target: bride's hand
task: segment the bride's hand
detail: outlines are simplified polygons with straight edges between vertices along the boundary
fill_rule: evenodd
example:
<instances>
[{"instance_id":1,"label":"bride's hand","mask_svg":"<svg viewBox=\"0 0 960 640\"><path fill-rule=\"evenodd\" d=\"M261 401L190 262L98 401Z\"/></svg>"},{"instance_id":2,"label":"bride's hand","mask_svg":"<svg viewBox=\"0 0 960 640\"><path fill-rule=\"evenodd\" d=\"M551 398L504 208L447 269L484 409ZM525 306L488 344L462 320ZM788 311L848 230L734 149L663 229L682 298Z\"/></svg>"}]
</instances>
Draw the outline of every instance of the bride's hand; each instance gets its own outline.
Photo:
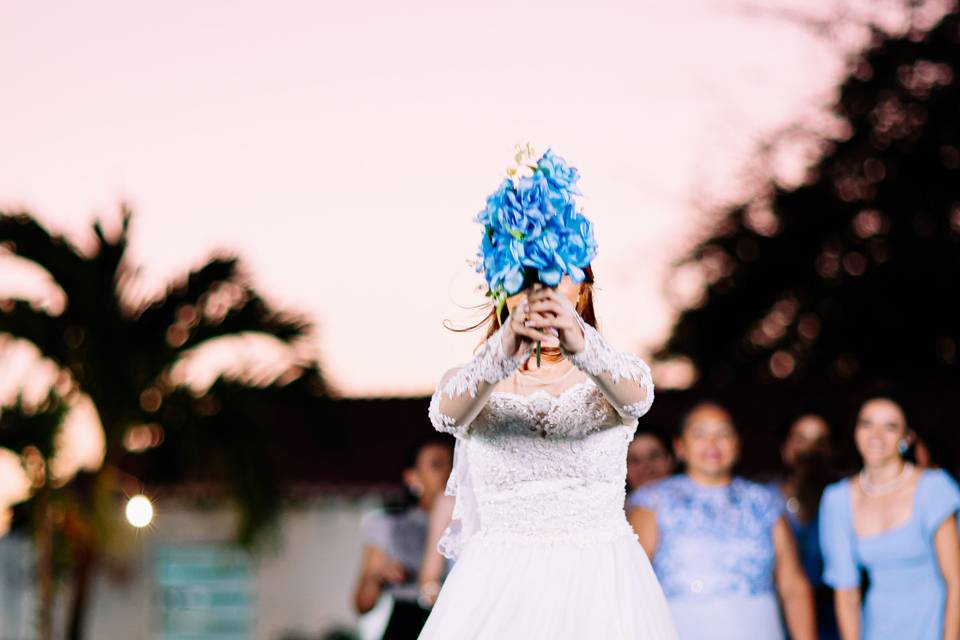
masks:
<instances>
[{"instance_id":1,"label":"bride's hand","mask_svg":"<svg viewBox=\"0 0 960 640\"><path fill-rule=\"evenodd\" d=\"M507 357L512 357L520 352L529 353L533 345L543 337L541 333L527 323L530 319L529 302L526 296L509 315L501 339L504 352Z\"/></svg>"},{"instance_id":2,"label":"bride's hand","mask_svg":"<svg viewBox=\"0 0 960 640\"><path fill-rule=\"evenodd\" d=\"M584 349L585 339L577 312L572 303L555 289L547 287L536 285L528 296L527 300L529 307L529 318L526 323L527 327L542 331L554 330L563 350L572 354L578 353Z\"/></svg>"}]
</instances>

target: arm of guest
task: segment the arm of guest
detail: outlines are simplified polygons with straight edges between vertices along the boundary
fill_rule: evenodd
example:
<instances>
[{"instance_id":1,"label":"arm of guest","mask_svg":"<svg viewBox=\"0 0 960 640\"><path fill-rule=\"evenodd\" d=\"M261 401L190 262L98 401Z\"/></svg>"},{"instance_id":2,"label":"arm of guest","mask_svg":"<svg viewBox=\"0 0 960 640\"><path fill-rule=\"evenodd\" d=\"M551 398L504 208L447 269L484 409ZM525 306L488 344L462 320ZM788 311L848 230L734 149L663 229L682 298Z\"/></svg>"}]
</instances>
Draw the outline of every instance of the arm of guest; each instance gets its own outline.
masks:
<instances>
[{"instance_id":1,"label":"arm of guest","mask_svg":"<svg viewBox=\"0 0 960 640\"><path fill-rule=\"evenodd\" d=\"M860 587L850 589L837 589L834 593L834 601L838 626L842 640L860 640L861 610L861 598Z\"/></svg>"},{"instance_id":2,"label":"arm of guest","mask_svg":"<svg viewBox=\"0 0 960 640\"><path fill-rule=\"evenodd\" d=\"M842 640L860 640L861 626L861 588L859 574L859 566L854 546L854 537L850 507L849 482L832 485L825 490L821 501L819 515L819 530L820 544L824 560L824 582L834 589L834 598L837 622Z\"/></svg>"},{"instance_id":3,"label":"arm of guest","mask_svg":"<svg viewBox=\"0 0 960 640\"><path fill-rule=\"evenodd\" d=\"M938 527L934 535L934 546L940 571L943 577L946 588L946 593L944 617L944 640L960 640L960 540L958 534L956 515L952 515L944 520Z\"/></svg>"},{"instance_id":4,"label":"arm of guest","mask_svg":"<svg viewBox=\"0 0 960 640\"><path fill-rule=\"evenodd\" d=\"M380 596L384 583L389 582L403 582L405 575L403 568L399 563L391 560L378 548L368 544L364 549L359 581L354 592L354 607L359 614L367 613L375 606Z\"/></svg>"},{"instance_id":5,"label":"arm of guest","mask_svg":"<svg viewBox=\"0 0 960 640\"><path fill-rule=\"evenodd\" d=\"M776 587L780 597L790 637L796 640L816 640L815 610L812 589L801 564L793 535L785 518L781 516L775 523L773 529L773 538L776 564L775 571Z\"/></svg>"}]
</instances>

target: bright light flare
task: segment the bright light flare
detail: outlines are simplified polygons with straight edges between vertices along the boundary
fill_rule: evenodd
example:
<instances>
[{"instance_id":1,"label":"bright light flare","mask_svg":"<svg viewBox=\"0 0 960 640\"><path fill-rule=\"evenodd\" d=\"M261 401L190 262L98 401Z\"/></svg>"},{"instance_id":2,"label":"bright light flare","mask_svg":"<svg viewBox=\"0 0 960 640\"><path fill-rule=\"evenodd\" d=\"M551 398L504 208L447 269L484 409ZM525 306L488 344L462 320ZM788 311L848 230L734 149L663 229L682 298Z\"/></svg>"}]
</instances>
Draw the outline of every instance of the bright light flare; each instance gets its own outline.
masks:
<instances>
[{"instance_id":1,"label":"bright light flare","mask_svg":"<svg viewBox=\"0 0 960 640\"><path fill-rule=\"evenodd\" d=\"M125 511L126 518L131 525L138 528L142 528L147 526L152 522L154 515L154 509L150 499L141 494L132 497L128 500Z\"/></svg>"}]
</instances>

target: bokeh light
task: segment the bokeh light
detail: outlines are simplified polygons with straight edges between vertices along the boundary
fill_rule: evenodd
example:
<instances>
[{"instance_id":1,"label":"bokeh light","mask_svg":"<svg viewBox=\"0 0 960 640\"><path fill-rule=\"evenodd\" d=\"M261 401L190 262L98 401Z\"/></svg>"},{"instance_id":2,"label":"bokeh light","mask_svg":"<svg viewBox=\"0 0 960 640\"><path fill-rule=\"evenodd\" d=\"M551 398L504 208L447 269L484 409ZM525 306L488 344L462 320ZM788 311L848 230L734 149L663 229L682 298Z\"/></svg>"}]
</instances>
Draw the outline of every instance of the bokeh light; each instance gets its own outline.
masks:
<instances>
[{"instance_id":1,"label":"bokeh light","mask_svg":"<svg viewBox=\"0 0 960 640\"><path fill-rule=\"evenodd\" d=\"M139 494L129 499L126 506L125 513L128 522L133 526L139 528L144 528L152 523L154 515L154 508L152 502L145 495Z\"/></svg>"}]
</instances>

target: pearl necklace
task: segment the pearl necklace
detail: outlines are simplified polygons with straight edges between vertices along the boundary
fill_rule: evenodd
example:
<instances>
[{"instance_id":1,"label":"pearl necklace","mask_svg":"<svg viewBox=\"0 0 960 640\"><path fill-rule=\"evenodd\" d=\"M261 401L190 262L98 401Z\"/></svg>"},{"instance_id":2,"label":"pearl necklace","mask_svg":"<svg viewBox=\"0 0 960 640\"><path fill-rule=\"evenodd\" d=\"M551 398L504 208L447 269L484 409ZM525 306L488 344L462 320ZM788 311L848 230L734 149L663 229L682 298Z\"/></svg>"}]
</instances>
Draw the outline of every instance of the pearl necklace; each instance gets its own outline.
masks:
<instances>
[{"instance_id":1,"label":"pearl necklace","mask_svg":"<svg viewBox=\"0 0 960 640\"><path fill-rule=\"evenodd\" d=\"M914 465L910 463L905 463L900 473L893 479L885 483L877 485L873 484L868 478L865 470L861 470L859 476L859 486L862 492L869 497L879 497L889 495L904 487L910 481L914 469Z\"/></svg>"}]
</instances>

